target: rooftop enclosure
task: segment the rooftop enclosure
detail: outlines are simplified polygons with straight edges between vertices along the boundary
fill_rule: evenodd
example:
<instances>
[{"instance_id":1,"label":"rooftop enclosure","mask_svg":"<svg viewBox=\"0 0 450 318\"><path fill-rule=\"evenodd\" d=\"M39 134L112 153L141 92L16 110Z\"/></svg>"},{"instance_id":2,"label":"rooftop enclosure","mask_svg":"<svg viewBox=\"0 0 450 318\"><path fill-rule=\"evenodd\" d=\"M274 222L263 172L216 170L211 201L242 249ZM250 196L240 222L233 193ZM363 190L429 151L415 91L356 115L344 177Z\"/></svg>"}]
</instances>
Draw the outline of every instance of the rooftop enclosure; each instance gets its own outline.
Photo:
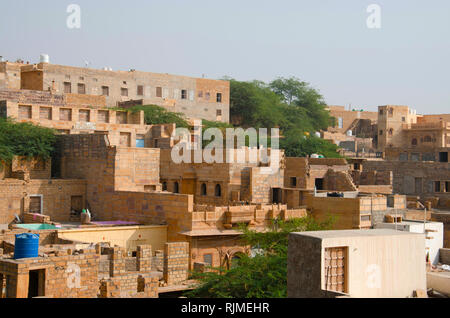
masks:
<instances>
[{"instance_id":1,"label":"rooftop enclosure","mask_svg":"<svg viewBox=\"0 0 450 318\"><path fill-rule=\"evenodd\" d=\"M289 188L309 189L326 190L349 191L355 191L356 187L353 182L349 174L349 167L347 161L344 159L298 158L286 158L286 168L284 174L284 187Z\"/></svg>"},{"instance_id":2,"label":"rooftop enclosure","mask_svg":"<svg viewBox=\"0 0 450 318\"><path fill-rule=\"evenodd\" d=\"M344 296L369 298L374 297L412 297L415 290L426 291L425 240L424 235L390 230L377 229L375 230L352 230L291 233L289 237L288 268L288 297L296 298L300 297L337 297Z\"/></svg>"},{"instance_id":3,"label":"rooftop enclosure","mask_svg":"<svg viewBox=\"0 0 450 318\"><path fill-rule=\"evenodd\" d=\"M352 229L370 229L374 222L374 218L379 219L381 214L382 219L387 212L387 198L383 196L339 197L315 196L309 193L306 197L306 205L309 207L312 217L321 222L325 221L331 217L334 218L333 229L337 230Z\"/></svg>"}]
</instances>

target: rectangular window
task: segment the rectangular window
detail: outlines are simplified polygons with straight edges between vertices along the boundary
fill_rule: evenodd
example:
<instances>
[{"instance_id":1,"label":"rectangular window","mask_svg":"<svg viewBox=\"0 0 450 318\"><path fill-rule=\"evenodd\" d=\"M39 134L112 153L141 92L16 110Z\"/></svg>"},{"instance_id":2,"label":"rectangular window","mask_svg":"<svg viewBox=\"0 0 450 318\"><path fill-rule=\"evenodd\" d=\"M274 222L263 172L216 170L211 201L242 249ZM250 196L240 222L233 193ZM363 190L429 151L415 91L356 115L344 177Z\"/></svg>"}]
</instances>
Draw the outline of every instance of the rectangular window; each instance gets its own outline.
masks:
<instances>
[{"instance_id":1,"label":"rectangular window","mask_svg":"<svg viewBox=\"0 0 450 318\"><path fill-rule=\"evenodd\" d=\"M79 121L82 122L90 122L90 110L79 110Z\"/></svg>"},{"instance_id":2,"label":"rectangular window","mask_svg":"<svg viewBox=\"0 0 450 318\"><path fill-rule=\"evenodd\" d=\"M212 254L204 254L203 257L203 262L209 265L210 266L212 266Z\"/></svg>"},{"instance_id":3,"label":"rectangular window","mask_svg":"<svg viewBox=\"0 0 450 318\"><path fill-rule=\"evenodd\" d=\"M216 109L216 115L218 116L222 116L222 110L218 109L217 111Z\"/></svg>"},{"instance_id":4,"label":"rectangular window","mask_svg":"<svg viewBox=\"0 0 450 318\"><path fill-rule=\"evenodd\" d=\"M435 181L434 184L435 192L441 192L441 182L439 181Z\"/></svg>"},{"instance_id":5,"label":"rectangular window","mask_svg":"<svg viewBox=\"0 0 450 318\"><path fill-rule=\"evenodd\" d=\"M64 93L69 94L72 92L71 85L71 83L69 82L64 82Z\"/></svg>"},{"instance_id":6,"label":"rectangular window","mask_svg":"<svg viewBox=\"0 0 450 318\"><path fill-rule=\"evenodd\" d=\"M143 96L144 94L144 86L140 85L138 85L137 88L137 95L139 96Z\"/></svg>"},{"instance_id":7,"label":"rectangular window","mask_svg":"<svg viewBox=\"0 0 450 318\"><path fill-rule=\"evenodd\" d=\"M136 135L136 148L145 148L145 136L143 135Z\"/></svg>"},{"instance_id":8,"label":"rectangular window","mask_svg":"<svg viewBox=\"0 0 450 318\"><path fill-rule=\"evenodd\" d=\"M125 112L117 112L116 115L116 123L119 124L127 124L127 113Z\"/></svg>"},{"instance_id":9,"label":"rectangular window","mask_svg":"<svg viewBox=\"0 0 450 318\"><path fill-rule=\"evenodd\" d=\"M121 88L121 96L127 97L128 95L128 89L126 88Z\"/></svg>"},{"instance_id":10,"label":"rectangular window","mask_svg":"<svg viewBox=\"0 0 450 318\"><path fill-rule=\"evenodd\" d=\"M187 90L181 90L181 99L187 99Z\"/></svg>"},{"instance_id":11,"label":"rectangular window","mask_svg":"<svg viewBox=\"0 0 450 318\"><path fill-rule=\"evenodd\" d=\"M206 100L210 100L210 93L208 92L205 93L205 98Z\"/></svg>"},{"instance_id":12,"label":"rectangular window","mask_svg":"<svg viewBox=\"0 0 450 318\"><path fill-rule=\"evenodd\" d=\"M343 119L344 118L340 117L338 119L338 128L341 129L343 128Z\"/></svg>"},{"instance_id":13,"label":"rectangular window","mask_svg":"<svg viewBox=\"0 0 450 318\"><path fill-rule=\"evenodd\" d=\"M31 119L32 117L32 106L28 106L20 105L19 108L19 119Z\"/></svg>"},{"instance_id":14,"label":"rectangular window","mask_svg":"<svg viewBox=\"0 0 450 318\"><path fill-rule=\"evenodd\" d=\"M297 185L297 178L295 177L291 177L290 180L290 186L292 187L296 187Z\"/></svg>"},{"instance_id":15,"label":"rectangular window","mask_svg":"<svg viewBox=\"0 0 450 318\"><path fill-rule=\"evenodd\" d=\"M60 110L60 120L65 121L72 121L72 109L62 108Z\"/></svg>"},{"instance_id":16,"label":"rectangular window","mask_svg":"<svg viewBox=\"0 0 450 318\"><path fill-rule=\"evenodd\" d=\"M162 87L156 87L156 97L157 97L161 98L162 96Z\"/></svg>"},{"instance_id":17,"label":"rectangular window","mask_svg":"<svg viewBox=\"0 0 450 318\"><path fill-rule=\"evenodd\" d=\"M102 95L105 96L109 96L109 87L107 86L102 86Z\"/></svg>"},{"instance_id":18,"label":"rectangular window","mask_svg":"<svg viewBox=\"0 0 450 318\"><path fill-rule=\"evenodd\" d=\"M420 161L420 153L411 153L411 161Z\"/></svg>"},{"instance_id":19,"label":"rectangular window","mask_svg":"<svg viewBox=\"0 0 450 318\"><path fill-rule=\"evenodd\" d=\"M50 107L40 107L40 119L48 120L52 120L52 108Z\"/></svg>"},{"instance_id":20,"label":"rectangular window","mask_svg":"<svg viewBox=\"0 0 450 318\"><path fill-rule=\"evenodd\" d=\"M408 153L400 153L399 158L400 161L408 161Z\"/></svg>"},{"instance_id":21,"label":"rectangular window","mask_svg":"<svg viewBox=\"0 0 450 318\"><path fill-rule=\"evenodd\" d=\"M86 89L85 84L79 83L78 86L78 94L86 94Z\"/></svg>"},{"instance_id":22,"label":"rectangular window","mask_svg":"<svg viewBox=\"0 0 450 318\"><path fill-rule=\"evenodd\" d=\"M131 134L129 133L120 133L120 146L129 147L131 146Z\"/></svg>"},{"instance_id":23,"label":"rectangular window","mask_svg":"<svg viewBox=\"0 0 450 318\"><path fill-rule=\"evenodd\" d=\"M217 93L216 98L217 103L221 103L222 101L222 93Z\"/></svg>"},{"instance_id":24,"label":"rectangular window","mask_svg":"<svg viewBox=\"0 0 450 318\"><path fill-rule=\"evenodd\" d=\"M450 192L450 182L448 181L445 182L445 187L444 191L446 192Z\"/></svg>"},{"instance_id":25,"label":"rectangular window","mask_svg":"<svg viewBox=\"0 0 450 318\"><path fill-rule=\"evenodd\" d=\"M97 117L97 121L100 123L109 123L109 111L105 110L99 110L98 113Z\"/></svg>"},{"instance_id":26,"label":"rectangular window","mask_svg":"<svg viewBox=\"0 0 450 318\"><path fill-rule=\"evenodd\" d=\"M439 162L448 162L448 152L440 152L439 155Z\"/></svg>"},{"instance_id":27,"label":"rectangular window","mask_svg":"<svg viewBox=\"0 0 450 318\"><path fill-rule=\"evenodd\" d=\"M203 91L198 91L198 98L202 98L203 96Z\"/></svg>"}]
</instances>

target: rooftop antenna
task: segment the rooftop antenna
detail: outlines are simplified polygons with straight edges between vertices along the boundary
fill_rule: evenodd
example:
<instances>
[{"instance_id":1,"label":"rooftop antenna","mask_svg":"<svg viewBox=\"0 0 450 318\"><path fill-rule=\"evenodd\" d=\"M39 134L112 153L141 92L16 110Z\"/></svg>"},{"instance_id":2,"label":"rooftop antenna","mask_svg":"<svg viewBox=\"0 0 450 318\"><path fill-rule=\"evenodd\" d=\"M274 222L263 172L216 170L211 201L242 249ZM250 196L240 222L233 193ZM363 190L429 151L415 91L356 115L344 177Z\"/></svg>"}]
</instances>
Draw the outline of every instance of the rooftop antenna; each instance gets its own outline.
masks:
<instances>
[{"instance_id":1,"label":"rooftop antenna","mask_svg":"<svg viewBox=\"0 0 450 318\"><path fill-rule=\"evenodd\" d=\"M85 66L87 69L91 63L92 64L90 61L86 60L84 60Z\"/></svg>"}]
</instances>

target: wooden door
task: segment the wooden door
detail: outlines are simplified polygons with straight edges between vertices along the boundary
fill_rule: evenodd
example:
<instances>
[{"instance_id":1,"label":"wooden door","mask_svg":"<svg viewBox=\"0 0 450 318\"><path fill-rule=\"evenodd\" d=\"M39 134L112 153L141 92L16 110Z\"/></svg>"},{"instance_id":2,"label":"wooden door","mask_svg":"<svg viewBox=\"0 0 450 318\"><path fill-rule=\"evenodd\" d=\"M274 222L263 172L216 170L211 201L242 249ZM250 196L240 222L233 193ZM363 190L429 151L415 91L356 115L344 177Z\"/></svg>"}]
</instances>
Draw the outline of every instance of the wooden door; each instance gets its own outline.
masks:
<instances>
[{"instance_id":1,"label":"wooden door","mask_svg":"<svg viewBox=\"0 0 450 318\"><path fill-rule=\"evenodd\" d=\"M325 290L335 291L337 292L346 293L346 277L347 247L335 247L331 248L325 248L325 263L324 270Z\"/></svg>"}]
</instances>

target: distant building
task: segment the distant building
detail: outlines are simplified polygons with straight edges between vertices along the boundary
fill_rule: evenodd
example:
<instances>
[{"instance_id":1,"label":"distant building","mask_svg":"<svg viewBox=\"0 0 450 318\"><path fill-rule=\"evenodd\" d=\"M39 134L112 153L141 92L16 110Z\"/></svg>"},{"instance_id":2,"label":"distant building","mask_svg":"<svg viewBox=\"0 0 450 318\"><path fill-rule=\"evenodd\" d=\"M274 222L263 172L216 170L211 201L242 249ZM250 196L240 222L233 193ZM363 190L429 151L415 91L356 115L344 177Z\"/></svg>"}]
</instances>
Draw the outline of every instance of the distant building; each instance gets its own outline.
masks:
<instances>
[{"instance_id":1,"label":"distant building","mask_svg":"<svg viewBox=\"0 0 450 318\"><path fill-rule=\"evenodd\" d=\"M57 65L46 63L28 64L0 62L0 89L19 89L28 90L51 91L57 94L72 94L104 96L106 100L106 107L127 107L137 105L155 104L173 112L183 113L188 119L203 119L214 121L229 122L230 92L229 82L225 81L174 75L135 71L115 71Z\"/></svg>"}]
</instances>

